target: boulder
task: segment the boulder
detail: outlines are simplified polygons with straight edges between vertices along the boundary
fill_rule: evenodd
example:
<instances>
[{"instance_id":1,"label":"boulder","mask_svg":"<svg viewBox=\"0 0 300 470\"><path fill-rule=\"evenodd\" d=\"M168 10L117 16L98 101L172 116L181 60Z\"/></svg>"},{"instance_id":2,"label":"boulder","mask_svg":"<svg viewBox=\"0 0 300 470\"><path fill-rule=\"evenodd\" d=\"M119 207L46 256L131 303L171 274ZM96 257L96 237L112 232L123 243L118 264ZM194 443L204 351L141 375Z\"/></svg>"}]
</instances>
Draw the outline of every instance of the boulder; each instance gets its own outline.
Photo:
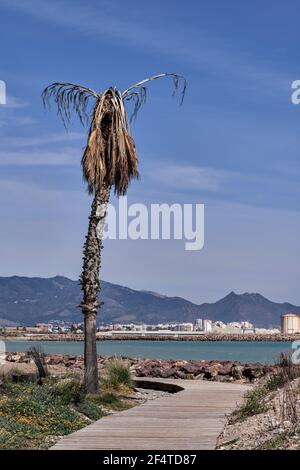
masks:
<instances>
[{"instance_id":1,"label":"boulder","mask_svg":"<svg viewBox=\"0 0 300 470\"><path fill-rule=\"evenodd\" d=\"M22 355L18 354L11 353L6 356L6 360L9 362L21 362Z\"/></svg>"},{"instance_id":2,"label":"boulder","mask_svg":"<svg viewBox=\"0 0 300 470\"><path fill-rule=\"evenodd\" d=\"M245 367L243 373L244 377L245 377L251 381L252 381L261 377L264 375L263 367L259 366L248 366L250 367Z\"/></svg>"},{"instance_id":3,"label":"boulder","mask_svg":"<svg viewBox=\"0 0 300 470\"><path fill-rule=\"evenodd\" d=\"M169 368L162 368L160 373L160 377L164 378L168 378L173 377L176 373L176 369L171 367L167 367Z\"/></svg>"},{"instance_id":4,"label":"boulder","mask_svg":"<svg viewBox=\"0 0 300 470\"><path fill-rule=\"evenodd\" d=\"M136 369L136 373L137 377L147 377L151 375L150 370L151 372L151 369L147 367L143 366L141 366Z\"/></svg>"},{"instance_id":5,"label":"boulder","mask_svg":"<svg viewBox=\"0 0 300 470\"><path fill-rule=\"evenodd\" d=\"M243 378L244 367L240 365L234 365L231 370L231 374L234 379L239 380Z\"/></svg>"},{"instance_id":6,"label":"boulder","mask_svg":"<svg viewBox=\"0 0 300 470\"><path fill-rule=\"evenodd\" d=\"M195 376L194 377L195 380L200 380L204 379L204 373L201 373Z\"/></svg>"},{"instance_id":7,"label":"boulder","mask_svg":"<svg viewBox=\"0 0 300 470\"><path fill-rule=\"evenodd\" d=\"M176 370L174 373L173 377L179 379L186 379L186 374L183 372L179 370Z\"/></svg>"},{"instance_id":8,"label":"boulder","mask_svg":"<svg viewBox=\"0 0 300 470\"><path fill-rule=\"evenodd\" d=\"M219 375L222 376L226 376L231 374L231 370L233 366L233 364L230 360L229 362L224 362L219 369Z\"/></svg>"},{"instance_id":9,"label":"boulder","mask_svg":"<svg viewBox=\"0 0 300 470\"><path fill-rule=\"evenodd\" d=\"M51 355L46 358L46 363L52 365L57 365L63 363L64 359L62 355Z\"/></svg>"},{"instance_id":10,"label":"boulder","mask_svg":"<svg viewBox=\"0 0 300 470\"><path fill-rule=\"evenodd\" d=\"M209 379L211 379L217 376L218 376L219 371L220 367L220 364L214 364L205 368L204 374L204 378Z\"/></svg>"},{"instance_id":11,"label":"boulder","mask_svg":"<svg viewBox=\"0 0 300 470\"><path fill-rule=\"evenodd\" d=\"M201 373L203 369L203 364L187 363L186 363L179 368L179 370L187 374L197 375Z\"/></svg>"}]
</instances>

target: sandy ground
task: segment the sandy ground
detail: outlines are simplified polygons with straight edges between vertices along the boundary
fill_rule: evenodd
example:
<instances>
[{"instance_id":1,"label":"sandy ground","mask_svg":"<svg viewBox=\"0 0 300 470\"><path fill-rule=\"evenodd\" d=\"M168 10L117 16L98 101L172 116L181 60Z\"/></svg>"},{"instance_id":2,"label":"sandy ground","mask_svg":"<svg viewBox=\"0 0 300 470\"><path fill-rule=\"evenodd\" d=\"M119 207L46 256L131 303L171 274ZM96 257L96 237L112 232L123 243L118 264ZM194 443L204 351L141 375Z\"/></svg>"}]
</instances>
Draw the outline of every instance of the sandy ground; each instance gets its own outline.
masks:
<instances>
[{"instance_id":1,"label":"sandy ground","mask_svg":"<svg viewBox=\"0 0 300 470\"><path fill-rule=\"evenodd\" d=\"M0 378L8 374L13 372L25 374L28 373L36 373L36 368L34 364L29 364L21 363L23 364L5 362L7 363L0 365ZM51 375L54 376L62 375L68 373L76 373L76 375L83 375L82 371L77 369L73 371L70 367L67 371L65 366L57 365L48 365L47 367Z\"/></svg>"}]
</instances>

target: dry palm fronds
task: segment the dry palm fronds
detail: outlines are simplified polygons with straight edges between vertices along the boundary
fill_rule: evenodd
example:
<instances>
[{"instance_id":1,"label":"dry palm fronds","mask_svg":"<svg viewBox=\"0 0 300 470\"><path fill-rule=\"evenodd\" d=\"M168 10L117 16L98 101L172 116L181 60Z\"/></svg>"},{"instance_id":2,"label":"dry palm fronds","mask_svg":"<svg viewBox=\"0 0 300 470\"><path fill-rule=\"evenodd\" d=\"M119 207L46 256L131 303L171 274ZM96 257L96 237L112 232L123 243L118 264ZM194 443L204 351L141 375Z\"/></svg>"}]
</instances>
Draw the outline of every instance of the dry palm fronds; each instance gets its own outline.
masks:
<instances>
[{"instance_id":1,"label":"dry palm fronds","mask_svg":"<svg viewBox=\"0 0 300 470\"><path fill-rule=\"evenodd\" d=\"M83 124L88 121L88 115L87 110L90 97L91 98L98 98L98 94L91 89L83 86L70 83L63 83L55 82L43 90L42 97L44 106L50 109L50 99L54 99L57 106L58 113L66 127L67 122L70 122L72 109L77 114L80 120L81 124Z\"/></svg>"},{"instance_id":2,"label":"dry palm fronds","mask_svg":"<svg viewBox=\"0 0 300 470\"><path fill-rule=\"evenodd\" d=\"M128 125L127 116L122 96L118 90L114 88L110 88L99 96L93 111L88 140L82 160L83 173L90 192L99 191L104 181L108 186L114 186L115 190L118 195L125 193L131 178L138 178L138 159L133 139L131 138Z\"/></svg>"},{"instance_id":3,"label":"dry palm fronds","mask_svg":"<svg viewBox=\"0 0 300 470\"><path fill-rule=\"evenodd\" d=\"M132 178L138 178L138 159L135 145L130 133L127 112L125 106L125 101L134 101L134 106L132 118L136 117L141 106L146 102L147 92L146 83L165 77L172 77L174 85L173 96L182 83L182 101L186 92L187 83L183 76L173 73L165 73L150 77L131 86L122 93L112 86L100 94L89 88L69 83L54 83L45 89L42 95L44 106L49 105L49 99L54 99L58 112L65 124L70 121L72 110L77 114L82 124L89 121L89 116L88 112L90 99L94 99L94 104L91 116L88 139L82 159L83 176L87 183L89 192L96 193L104 184L109 187L113 187L118 195L124 195Z\"/></svg>"},{"instance_id":4,"label":"dry palm fronds","mask_svg":"<svg viewBox=\"0 0 300 470\"><path fill-rule=\"evenodd\" d=\"M179 89L180 85L182 85L181 93L181 97L180 104L182 104L184 99L187 86L187 80L182 76L175 73L164 73L155 75L145 79L131 86L122 93L123 99L126 100L134 100L134 109L131 118L131 120L137 117L137 114L141 106L146 103L147 95L147 87L144 85L148 82L156 80L161 78L168 77L172 77L174 87L172 95L174 97L176 93Z\"/></svg>"}]
</instances>

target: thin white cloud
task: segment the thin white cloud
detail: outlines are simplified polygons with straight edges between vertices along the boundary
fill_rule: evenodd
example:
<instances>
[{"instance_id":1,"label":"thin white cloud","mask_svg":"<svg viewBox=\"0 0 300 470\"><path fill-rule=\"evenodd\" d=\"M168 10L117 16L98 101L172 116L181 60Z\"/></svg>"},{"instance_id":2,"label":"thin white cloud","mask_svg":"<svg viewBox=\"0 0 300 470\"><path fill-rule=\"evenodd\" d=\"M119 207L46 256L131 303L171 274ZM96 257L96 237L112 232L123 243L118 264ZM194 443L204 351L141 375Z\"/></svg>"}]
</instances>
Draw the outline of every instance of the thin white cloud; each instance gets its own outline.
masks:
<instances>
[{"instance_id":1,"label":"thin white cloud","mask_svg":"<svg viewBox=\"0 0 300 470\"><path fill-rule=\"evenodd\" d=\"M15 115L6 115L1 119L0 120L0 128L4 128L7 126L15 125L13 126L19 126L30 126L38 123L38 120L28 115L23 116Z\"/></svg>"},{"instance_id":2,"label":"thin white cloud","mask_svg":"<svg viewBox=\"0 0 300 470\"><path fill-rule=\"evenodd\" d=\"M149 165L145 165L144 172L144 176L148 179L153 181L165 189L175 193L179 191L190 192L205 192L223 194L234 194L242 189L242 192L253 191L253 196L256 196L257 187L260 191L268 192L269 189L279 188L281 193L299 195L300 188L296 181L291 181L287 175L264 175L253 173L227 170L220 168L205 167L189 165L166 164L166 165L156 163Z\"/></svg>"},{"instance_id":3,"label":"thin white cloud","mask_svg":"<svg viewBox=\"0 0 300 470\"><path fill-rule=\"evenodd\" d=\"M197 190L210 191L214 192L221 189L227 176L226 171L216 170L212 168L185 165L159 165L158 169L150 171L145 170L147 175L158 183L162 183L168 187L180 190L187 190L192 191Z\"/></svg>"},{"instance_id":4,"label":"thin white cloud","mask_svg":"<svg viewBox=\"0 0 300 470\"><path fill-rule=\"evenodd\" d=\"M1 140L1 146L10 147L22 147L20 148L35 146L35 147L54 144L64 142L69 142L82 139L85 135L83 133L73 132L68 132L70 133L64 132L66 133L61 133L51 134L43 136L22 137L12 138L5 138Z\"/></svg>"},{"instance_id":5,"label":"thin white cloud","mask_svg":"<svg viewBox=\"0 0 300 470\"><path fill-rule=\"evenodd\" d=\"M21 151L0 151L0 165L15 165L19 166L30 165L36 165L40 166L49 165L78 165L80 158L78 149L69 148L65 148L59 151L48 151L50 150L43 151L39 150Z\"/></svg>"},{"instance_id":6,"label":"thin white cloud","mask_svg":"<svg viewBox=\"0 0 300 470\"><path fill-rule=\"evenodd\" d=\"M20 114L20 111L25 108L29 107L29 103L15 96L7 95L6 105L1 106L0 111L0 128L4 128L9 125L20 126L36 124L37 120L33 118L29 115ZM3 137L1 140L1 144L3 144Z\"/></svg>"},{"instance_id":7,"label":"thin white cloud","mask_svg":"<svg viewBox=\"0 0 300 470\"><path fill-rule=\"evenodd\" d=\"M13 109L24 108L29 106L29 103L23 100L11 95L8 95L7 98L5 106L6 107L2 109Z\"/></svg>"}]
</instances>

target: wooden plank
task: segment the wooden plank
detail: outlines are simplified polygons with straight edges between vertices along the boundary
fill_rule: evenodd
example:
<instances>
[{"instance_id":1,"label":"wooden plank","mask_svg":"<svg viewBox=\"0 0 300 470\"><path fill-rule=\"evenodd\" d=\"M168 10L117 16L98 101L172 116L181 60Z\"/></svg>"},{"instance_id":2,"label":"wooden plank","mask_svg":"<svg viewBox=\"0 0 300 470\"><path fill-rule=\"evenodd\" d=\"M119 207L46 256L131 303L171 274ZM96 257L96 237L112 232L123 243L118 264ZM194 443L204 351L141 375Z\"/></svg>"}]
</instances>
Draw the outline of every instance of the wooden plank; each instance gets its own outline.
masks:
<instances>
[{"instance_id":1,"label":"wooden plank","mask_svg":"<svg viewBox=\"0 0 300 470\"><path fill-rule=\"evenodd\" d=\"M226 415L240 402L244 393L250 386L215 382L207 382L199 380L177 380L159 379L159 382L179 384L184 389L175 394L157 399L128 410L105 417L86 427L61 439L51 448L58 450L70 449L74 450L89 449L156 450L169 450L184 449L188 450L205 449L213 449L224 424Z\"/></svg>"}]
</instances>

